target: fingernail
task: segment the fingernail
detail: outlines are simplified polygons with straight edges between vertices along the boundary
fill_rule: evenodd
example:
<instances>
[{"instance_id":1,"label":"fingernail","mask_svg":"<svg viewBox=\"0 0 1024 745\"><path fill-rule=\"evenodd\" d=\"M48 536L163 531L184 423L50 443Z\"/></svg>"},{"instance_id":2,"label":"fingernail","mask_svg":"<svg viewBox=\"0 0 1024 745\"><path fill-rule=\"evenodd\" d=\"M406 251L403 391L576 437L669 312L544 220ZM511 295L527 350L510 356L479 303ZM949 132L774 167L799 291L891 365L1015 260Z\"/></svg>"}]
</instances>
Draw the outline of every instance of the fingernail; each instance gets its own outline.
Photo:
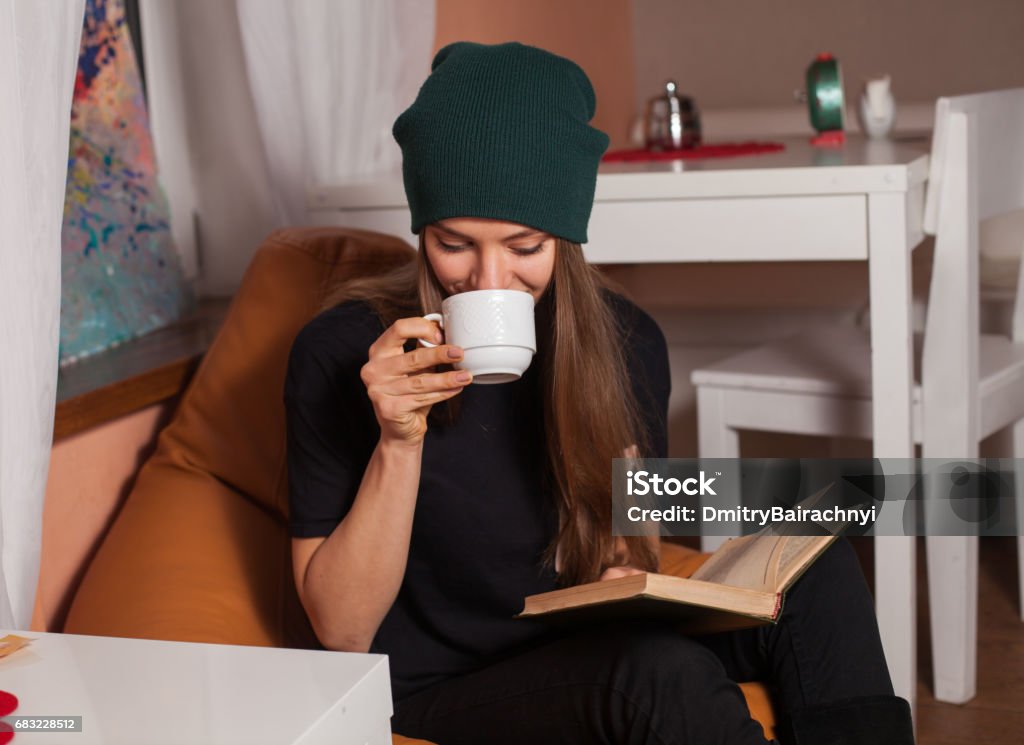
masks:
<instances>
[{"instance_id":1,"label":"fingernail","mask_svg":"<svg viewBox=\"0 0 1024 745\"><path fill-rule=\"evenodd\" d=\"M468 382L471 378L471 374L465 371L461 371L456 374L456 379L460 382Z\"/></svg>"},{"instance_id":2,"label":"fingernail","mask_svg":"<svg viewBox=\"0 0 1024 745\"><path fill-rule=\"evenodd\" d=\"M435 331L434 336L435 343L441 344L444 340L443 334L439 331Z\"/></svg>"},{"instance_id":3,"label":"fingernail","mask_svg":"<svg viewBox=\"0 0 1024 745\"><path fill-rule=\"evenodd\" d=\"M461 349L457 347L449 347L447 350L447 356L451 359L456 359L461 358L463 353Z\"/></svg>"}]
</instances>

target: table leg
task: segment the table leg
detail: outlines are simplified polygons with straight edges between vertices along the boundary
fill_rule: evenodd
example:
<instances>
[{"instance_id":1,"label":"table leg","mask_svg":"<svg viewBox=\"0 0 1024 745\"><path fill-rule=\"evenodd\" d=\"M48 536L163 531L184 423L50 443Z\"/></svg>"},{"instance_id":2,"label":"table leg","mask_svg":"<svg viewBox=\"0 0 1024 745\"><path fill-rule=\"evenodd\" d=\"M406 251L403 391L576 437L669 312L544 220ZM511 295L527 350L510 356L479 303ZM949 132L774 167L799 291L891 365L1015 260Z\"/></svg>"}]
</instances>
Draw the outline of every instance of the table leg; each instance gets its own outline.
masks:
<instances>
[{"instance_id":1,"label":"table leg","mask_svg":"<svg viewBox=\"0 0 1024 745\"><path fill-rule=\"evenodd\" d=\"M698 404L698 451L702 457L719 458L740 458L739 432L730 426L725 417L725 398L723 390L706 386L699 386L697 390ZM718 524L717 535L701 535L701 550L705 552L713 552L719 548L732 536L741 536L740 524ZM729 507L741 507L740 485L738 480L732 483L732 488L726 487L731 493L722 492L715 503ZM706 507L706 500L702 498L700 508Z\"/></svg>"},{"instance_id":2,"label":"table leg","mask_svg":"<svg viewBox=\"0 0 1024 745\"><path fill-rule=\"evenodd\" d=\"M876 457L911 458L915 455L912 422L913 350L911 259L908 236L906 195L901 192L868 195L869 279L870 283L872 400L874 453ZM875 586L876 608L883 645L896 694L905 698L914 706L916 682L916 600L915 541L914 537L884 536L875 538Z\"/></svg>"}]
</instances>

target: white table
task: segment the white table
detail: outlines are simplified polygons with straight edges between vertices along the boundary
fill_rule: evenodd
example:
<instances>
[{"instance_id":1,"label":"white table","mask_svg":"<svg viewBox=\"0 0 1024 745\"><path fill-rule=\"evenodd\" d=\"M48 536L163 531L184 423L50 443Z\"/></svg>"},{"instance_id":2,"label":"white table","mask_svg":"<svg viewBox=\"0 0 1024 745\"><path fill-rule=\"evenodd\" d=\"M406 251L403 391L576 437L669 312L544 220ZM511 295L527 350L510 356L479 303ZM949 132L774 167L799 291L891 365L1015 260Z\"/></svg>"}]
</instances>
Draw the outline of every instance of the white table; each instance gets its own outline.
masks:
<instances>
[{"instance_id":1,"label":"white table","mask_svg":"<svg viewBox=\"0 0 1024 745\"><path fill-rule=\"evenodd\" d=\"M854 135L842 149L815 148L804 138L783 140L787 148L781 152L739 158L601 166L586 252L593 263L865 260L869 263L872 353L874 451L878 457L907 458L914 456L911 410L913 378L912 336L911 251L923 239L922 220L928 166L927 139L911 142L867 141ZM876 610L896 692L913 702L916 678L915 567L914 538L876 537ZM399 173L357 183L310 188L306 203L316 221L409 236L410 219Z\"/></svg>"},{"instance_id":2,"label":"white table","mask_svg":"<svg viewBox=\"0 0 1024 745\"><path fill-rule=\"evenodd\" d=\"M38 745L135 745L142 743L233 745L390 745L391 694L387 660L385 656L332 652L157 641L14 631L35 641L0 662L0 688L18 696L19 708L10 716L82 717L82 733L27 731L16 735L14 742Z\"/></svg>"}]
</instances>

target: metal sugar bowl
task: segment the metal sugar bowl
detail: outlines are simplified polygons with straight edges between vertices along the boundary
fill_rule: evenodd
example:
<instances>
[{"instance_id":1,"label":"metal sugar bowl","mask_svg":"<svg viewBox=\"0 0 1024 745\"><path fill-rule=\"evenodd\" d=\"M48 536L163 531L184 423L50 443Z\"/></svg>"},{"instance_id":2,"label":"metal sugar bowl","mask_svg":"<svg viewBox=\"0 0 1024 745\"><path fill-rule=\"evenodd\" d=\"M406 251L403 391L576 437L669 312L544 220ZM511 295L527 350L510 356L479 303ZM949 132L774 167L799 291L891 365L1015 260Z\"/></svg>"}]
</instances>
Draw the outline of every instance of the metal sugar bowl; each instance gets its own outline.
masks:
<instances>
[{"instance_id":1,"label":"metal sugar bowl","mask_svg":"<svg viewBox=\"0 0 1024 745\"><path fill-rule=\"evenodd\" d=\"M701 128L699 114L694 99L678 93L676 82L669 80L665 85L664 93L648 100L645 122L645 145L648 150L657 151L664 151L695 148L701 145Z\"/></svg>"}]
</instances>

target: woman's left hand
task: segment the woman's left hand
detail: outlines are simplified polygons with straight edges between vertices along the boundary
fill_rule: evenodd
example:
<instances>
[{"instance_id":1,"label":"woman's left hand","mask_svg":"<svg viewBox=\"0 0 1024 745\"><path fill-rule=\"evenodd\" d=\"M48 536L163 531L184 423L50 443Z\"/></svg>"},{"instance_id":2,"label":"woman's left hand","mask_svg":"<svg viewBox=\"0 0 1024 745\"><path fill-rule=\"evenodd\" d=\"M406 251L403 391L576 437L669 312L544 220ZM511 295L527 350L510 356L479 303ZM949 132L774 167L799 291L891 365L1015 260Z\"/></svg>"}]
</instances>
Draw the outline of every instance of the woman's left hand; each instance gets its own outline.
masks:
<instances>
[{"instance_id":1,"label":"woman's left hand","mask_svg":"<svg viewBox=\"0 0 1024 745\"><path fill-rule=\"evenodd\" d=\"M607 568L599 577L599 581L603 581L608 580L645 573L642 569L626 564L628 565L615 566Z\"/></svg>"},{"instance_id":2,"label":"woman's left hand","mask_svg":"<svg viewBox=\"0 0 1024 745\"><path fill-rule=\"evenodd\" d=\"M645 573L645 570L634 565L629 562L629 555L625 539L620 536L615 536L613 543L613 550L606 562L607 567L599 577L599 581L615 579L622 577ZM655 536L649 538L653 550L657 556L660 551L660 539ZM625 453L630 457L630 450Z\"/></svg>"}]
</instances>

